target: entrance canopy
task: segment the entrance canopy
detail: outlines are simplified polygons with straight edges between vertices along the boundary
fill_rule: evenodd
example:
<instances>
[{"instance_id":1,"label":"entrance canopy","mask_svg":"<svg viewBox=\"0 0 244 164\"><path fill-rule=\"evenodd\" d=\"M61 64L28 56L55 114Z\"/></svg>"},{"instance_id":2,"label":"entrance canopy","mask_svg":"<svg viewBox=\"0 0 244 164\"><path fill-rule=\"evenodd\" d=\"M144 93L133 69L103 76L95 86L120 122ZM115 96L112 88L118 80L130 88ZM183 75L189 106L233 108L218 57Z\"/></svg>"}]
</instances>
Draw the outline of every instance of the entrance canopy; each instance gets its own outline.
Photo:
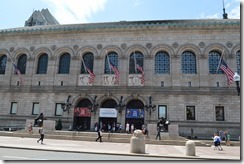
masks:
<instances>
[{"instance_id":1,"label":"entrance canopy","mask_svg":"<svg viewBox=\"0 0 244 164\"><path fill-rule=\"evenodd\" d=\"M117 118L117 110L114 108L100 108L99 113L99 117L104 117L113 118Z\"/></svg>"}]
</instances>

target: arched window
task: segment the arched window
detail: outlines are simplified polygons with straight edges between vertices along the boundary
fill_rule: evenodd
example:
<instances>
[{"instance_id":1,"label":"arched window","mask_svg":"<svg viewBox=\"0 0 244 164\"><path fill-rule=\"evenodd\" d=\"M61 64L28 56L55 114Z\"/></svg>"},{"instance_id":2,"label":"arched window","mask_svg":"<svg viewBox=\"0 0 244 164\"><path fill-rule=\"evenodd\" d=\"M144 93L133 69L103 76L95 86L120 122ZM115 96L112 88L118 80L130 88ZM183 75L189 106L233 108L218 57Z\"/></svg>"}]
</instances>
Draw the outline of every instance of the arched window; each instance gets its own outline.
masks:
<instances>
[{"instance_id":1,"label":"arched window","mask_svg":"<svg viewBox=\"0 0 244 164\"><path fill-rule=\"evenodd\" d=\"M221 54L219 52L215 51L211 51L209 54L208 61L209 59L209 73L212 74L217 74L215 73L219 74L223 74L223 71L220 69L219 68L217 72L217 70L221 56Z\"/></svg>"},{"instance_id":2,"label":"arched window","mask_svg":"<svg viewBox=\"0 0 244 164\"><path fill-rule=\"evenodd\" d=\"M162 52L158 52L155 56L155 74L169 74L170 72L170 61L169 56L166 52L160 51Z\"/></svg>"},{"instance_id":3,"label":"arched window","mask_svg":"<svg viewBox=\"0 0 244 164\"><path fill-rule=\"evenodd\" d=\"M197 73L196 68L196 57L193 53L189 51L186 51L182 53L181 58L182 73L185 74L195 74Z\"/></svg>"},{"instance_id":4,"label":"arched window","mask_svg":"<svg viewBox=\"0 0 244 164\"><path fill-rule=\"evenodd\" d=\"M139 65L144 71L143 66L143 54L140 52L135 52L131 54L130 57L129 70L129 74L141 74L141 72L137 69L136 65Z\"/></svg>"},{"instance_id":5,"label":"arched window","mask_svg":"<svg viewBox=\"0 0 244 164\"><path fill-rule=\"evenodd\" d=\"M85 67L91 71L92 73L93 71L94 56L91 52L87 52L89 53L84 54L81 61L81 69L80 73L83 74L89 74L85 68Z\"/></svg>"},{"instance_id":6,"label":"arched window","mask_svg":"<svg viewBox=\"0 0 244 164\"><path fill-rule=\"evenodd\" d=\"M21 74L25 74L26 70L27 55L25 54L24 54L20 56L18 60L17 67L19 69Z\"/></svg>"},{"instance_id":7,"label":"arched window","mask_svg":"<svg viewBox=\"0 0 244 164\"><path fill-rule=\"evenodd\" d=\"M68 53L64 53L60 58L59 65L59 69L58 74L69 74L70 66L70 54Z\"/></svg>"},{"instance_id":8,"label":"arched window","mask_svg":"<svg viewBox=\"0 0 244 164\"><path fill-rule=\"evenodd\" d=\"M48 61L48 55L47 54L43 54L39 57L38 61L37 72L37 74L46 74L47 73Z\"/></svg>"},{"instance_id":9,"label":"arched window","mask_svg":"<svg viewBox=\"0 0 244 164\"><path fill-rule=\"evenodd\" d=\"M0 55L0 74L5 74L6 66L7 60L7 56L6 55L2 55L1 57Z\"/></svg>"},{"instance_id":10,"label":"arched window","mask_svg":"<svg viewBox=\"0 0 244 164\"><path fill-rule=\"evenodd\" d=\"M111 65L116 66L114 67L118 68L118 54L115 52L111 52L107 54L105 58L105 65L104 74L114 74L114 72L111 68Z\"/></svg>"},{"instance_id":11,"label":"arched window","mask_svg":"<svg viewBox=\"0 0 244 164\"><path fill-rule=\"evenodd\" d=\"M236 59L237 69L237 73L240 74L240 50L236 52Z\"/></svg>"}]
</instances>

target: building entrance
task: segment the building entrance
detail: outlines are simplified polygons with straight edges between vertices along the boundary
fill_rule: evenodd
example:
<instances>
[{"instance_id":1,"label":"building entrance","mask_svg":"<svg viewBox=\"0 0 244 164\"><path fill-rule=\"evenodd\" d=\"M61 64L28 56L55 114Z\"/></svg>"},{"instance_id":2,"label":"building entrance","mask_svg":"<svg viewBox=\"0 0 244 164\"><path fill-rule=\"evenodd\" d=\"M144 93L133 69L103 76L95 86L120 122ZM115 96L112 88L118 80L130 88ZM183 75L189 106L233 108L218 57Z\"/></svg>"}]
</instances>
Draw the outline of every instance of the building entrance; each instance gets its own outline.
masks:
<instances>
[{"instance_id":1,"label":"building entrance","mask_svg":"<svg viewBox=\"0 0 244 164\"><path fill-rule=\"evenodd\" d=\"M73 130L78 131L83 131L90 130L91 118L91 114L89 109L87 108L78 107L74 109L74 115Z\"/></svg>"}]
</instances>

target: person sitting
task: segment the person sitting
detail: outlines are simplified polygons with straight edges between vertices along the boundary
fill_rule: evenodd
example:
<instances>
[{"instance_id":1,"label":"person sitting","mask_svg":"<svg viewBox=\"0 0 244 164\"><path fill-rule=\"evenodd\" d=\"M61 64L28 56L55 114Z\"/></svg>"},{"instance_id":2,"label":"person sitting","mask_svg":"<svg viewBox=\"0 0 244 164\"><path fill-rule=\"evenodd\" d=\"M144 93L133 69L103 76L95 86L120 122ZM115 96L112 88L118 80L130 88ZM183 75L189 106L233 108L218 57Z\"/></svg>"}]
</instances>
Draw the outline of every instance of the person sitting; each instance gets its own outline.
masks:
<instances>
[{"instance_id":1,"label":"person sitting","mask_svg":"<svg viewBox=\"0 0 244 164\"><path fill-rule=\"evenodd\" d=\"M35 126L42 127L43 125L43 120L47 118L44 118L44 117L43 113L39 113L41 114L39 115L35 118L34 124L34 128Z\"/></svg>"}]
</instances>

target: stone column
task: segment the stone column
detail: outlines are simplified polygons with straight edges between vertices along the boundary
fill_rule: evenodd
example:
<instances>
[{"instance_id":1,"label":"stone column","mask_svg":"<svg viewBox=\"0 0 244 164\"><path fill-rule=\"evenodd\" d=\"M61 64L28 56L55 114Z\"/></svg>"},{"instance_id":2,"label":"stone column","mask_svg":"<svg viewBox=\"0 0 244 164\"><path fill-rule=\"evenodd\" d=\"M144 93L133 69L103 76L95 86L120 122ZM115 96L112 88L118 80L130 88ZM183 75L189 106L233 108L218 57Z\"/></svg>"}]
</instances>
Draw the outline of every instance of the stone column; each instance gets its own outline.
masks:
<instances>
[{"instance_id":1,"label":"stone column","mask_svg":"<svg viewBox=\"0 0 244 164\"><path fill-rule=\"evenodd\" d=\"M133 153L137 153L144 154L145 152L145 141L141 130L135 130L132 137L131 136L130 143L130 152Z\"/></svg>"}]
</instances>

